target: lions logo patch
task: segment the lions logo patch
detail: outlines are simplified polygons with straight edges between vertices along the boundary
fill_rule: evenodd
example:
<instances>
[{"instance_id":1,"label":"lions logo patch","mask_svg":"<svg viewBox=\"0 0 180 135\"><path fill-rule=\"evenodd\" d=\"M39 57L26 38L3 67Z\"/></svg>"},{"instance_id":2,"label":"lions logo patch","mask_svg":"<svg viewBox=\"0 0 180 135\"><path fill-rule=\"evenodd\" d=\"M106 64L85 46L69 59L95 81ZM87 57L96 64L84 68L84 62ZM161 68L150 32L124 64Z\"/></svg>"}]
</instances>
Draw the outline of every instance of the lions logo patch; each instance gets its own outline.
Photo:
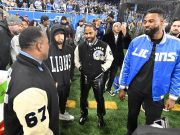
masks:
<instances>
[{"instance_id":1,"label":"lions logo patch","mask_svg":"<svg viewBox=\"0 0 180 135\"><path fill-rule=\"evenodd\" d=\"M95 60L99 60L104 61L105 57L104 56L104 52L101 50L96 50L93 54L94 61Z\"/></svg>"}]
</instances>

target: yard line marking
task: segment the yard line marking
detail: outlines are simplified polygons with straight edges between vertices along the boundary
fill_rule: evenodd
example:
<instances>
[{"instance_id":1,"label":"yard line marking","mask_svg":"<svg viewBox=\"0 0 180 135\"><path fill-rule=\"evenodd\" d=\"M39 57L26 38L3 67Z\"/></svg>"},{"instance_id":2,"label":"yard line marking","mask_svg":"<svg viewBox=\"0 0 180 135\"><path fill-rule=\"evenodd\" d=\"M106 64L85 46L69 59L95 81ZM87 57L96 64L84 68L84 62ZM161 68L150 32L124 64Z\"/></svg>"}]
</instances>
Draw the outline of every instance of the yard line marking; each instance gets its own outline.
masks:
<instances>
[{"instance_id":1,"label":"yard line marking","mask_svg":"<svg viewBox=\"0 0 180 135\"><path fill-rule=\"evenodd\" d=\"M114 110L118 109L116 102L112 101L105 101L105 108L108 109L114 109ZM76 101L74 100L67 100L66 107L69 108L75 108L76 106ZM90 109L96 109L97 108L97 104L96 101L88 101L88 105Z\"/></svg>"},{"instance_id":2,"label":"yard line marking","mask_svg":"<svg viewBox=\"0 0 180 135\"><path fill-rule=\"evenodd\" d=\"M173 108L172 107L172 111L180 111L180 104L175 104Z\"/></svg>"},{"instance_id":3,"label":"yard line marking","mask_svg":"<svg viewBox=\"0 0 180 135\"><path fill-rule=\"evenodd\" d=\"M115 109L113 110L118 109L117 104L115 102L111 101L106 101L105 104L105 108L108 109ZM97 105L96 101L91 101L87 102L89 103L89 108L94 109L98 108L97 107Z\"/></svg>"},{"instance_id":4,"label":"yard line marking","mask_svg":"<svg viewBox=\"0 0 180 135\"><path fill-rule=\"evenodd\" d=\"M71 108L75 108L76 106L76 101L74 100L67 100L66 107Z\"/></svg>"}]
</instances>

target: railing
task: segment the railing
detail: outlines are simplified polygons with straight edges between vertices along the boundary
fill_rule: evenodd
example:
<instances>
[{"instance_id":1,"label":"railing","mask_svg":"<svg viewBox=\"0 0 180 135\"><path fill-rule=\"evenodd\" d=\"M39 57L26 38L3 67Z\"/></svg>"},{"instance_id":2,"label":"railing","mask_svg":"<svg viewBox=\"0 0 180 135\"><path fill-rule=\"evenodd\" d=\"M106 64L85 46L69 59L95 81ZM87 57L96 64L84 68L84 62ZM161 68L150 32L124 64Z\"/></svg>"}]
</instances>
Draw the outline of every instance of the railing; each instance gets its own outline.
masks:
<instances>
[{"instance_id":1,"label":"railing","mask_svg":"<svg viewBox=\"0 0 180 135\"><path fill-rule=\"evenodd\" d=\"M65 16L70 18L72 23L74 27L74 29L76 25L80 19L85 18L86 22L92 22L93 20L93 19L97 18L101 18L103 21L106 17L106 15L101 14L97 15L99 14L83 14L74 12L68 13L57 12L53 12L48 10L38 11L34 11L26 10L22 8L7 8L6 6L6 10L7 10L9 14L14 14L14 15L18 14L23 17L23 16L27 15L29 20L31 21L32 20L40 21L41 16L43 15L47 15L51 21L55 20L59 22L60 22L62 16Z\"/></svg>"}]
</instances>

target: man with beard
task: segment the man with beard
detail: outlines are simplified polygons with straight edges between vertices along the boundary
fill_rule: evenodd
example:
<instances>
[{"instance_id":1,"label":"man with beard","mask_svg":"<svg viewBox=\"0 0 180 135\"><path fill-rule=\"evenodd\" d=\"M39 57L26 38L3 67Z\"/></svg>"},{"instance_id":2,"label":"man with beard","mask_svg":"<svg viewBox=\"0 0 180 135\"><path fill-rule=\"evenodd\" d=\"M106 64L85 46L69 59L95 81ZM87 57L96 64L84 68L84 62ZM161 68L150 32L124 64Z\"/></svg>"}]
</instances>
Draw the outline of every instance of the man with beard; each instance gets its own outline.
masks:
<instances>
[{"instance_id":1,"label":"man with beard","mask_svg":"<svg viewBox=\"0 0 180 135\"><path fill-rule=\"evenodd\" d=\"M5 20L1 20L2 18L1 14L2 15L3 15L0 9L0 17L1 15L0 20L0 49L1 47L0 52L0 70L6 70L7 65L11 63L10 49L11 41L12 37L15 35L19 34L21 27L21 20L17 17L14 15L9 15L6 20L5 22Z\"/></svg>"},{"instance_id":2,"label":"man with beard","mask_svg":"<svg viewBox=\"0 0 180 135\"><path fill-rule=\"evenodd\" d=\"M70 121L74 120L74 116L71 115L65 110L66 106L67 99L69 95L70 90L71 76L72 71L74 66L74 51L72 47L66 44L65 45L66 39L66 33L65 29L60 26L60 24L55 24L51 29L51 40L49 53L49 57L47 61L47 64L53 76L56 83L58 93L59 97L59 111L60 109L59 119L62 120Z\"/></svg>"},{"instance_id":3,"label":"man with beard","mask_svg":"<svg viewBox=\"0 0 180 135\"><path fill-rule=\"evenodd\" d=\"M178 38L180 38L180 18L176 19L175 19L172 24L170 30L170 34Z\"/></svg>"},{"instance_id":4,"label":"man with beard","mask_svg":"<svg viewBox=\"0 0 180 135\"><path fill-rule=\"evenodd\" d=\"M104 42L100 40L97 39L97 30L94 24L86 24L84 30L84 34L86 41L80 45L76 47L75 52L75 63L76 67L80 70L81 74L81 78L80 82L81 90L80 100L81 116L79 122L82 126L87 120L88 112L88 102L87 100L89 91L92 86L93 90L97 104L97 105L98 127L101 128L105 126L105 123L103 118L106 112L105 111L105 106L103 94L104 92L104 72L108 70L110 67L112 63L113 59L112 53L109 46Z\"/></svg>"},{"instance_id":5,"label":"man with beard","mask_svg":"<svg viewBox=\"0 0 180 135\"><path fill-rule=\"evenodd\" d=\"M175 102L180 95L180 71L180 40L169 35L164 32L163 28L164 22L163 11L159 9L150 9L146 14L144 18L144 22L145 34L140 36L136 38L130 43L126 56L124 60L119 82L120 82L120 88L119 99L124 100L127 89L128 97L128 119L127 128L128 130L127 135L131 135L137 127L137 121L140 109L142 103L144 103L145 108L146 122L147 125L153 124L153 122L161 117L162 111L164 107L164 95L169 94L168 98L165 105L165 109L170 109L174 107Z\"/></svg>"}]
</instances>

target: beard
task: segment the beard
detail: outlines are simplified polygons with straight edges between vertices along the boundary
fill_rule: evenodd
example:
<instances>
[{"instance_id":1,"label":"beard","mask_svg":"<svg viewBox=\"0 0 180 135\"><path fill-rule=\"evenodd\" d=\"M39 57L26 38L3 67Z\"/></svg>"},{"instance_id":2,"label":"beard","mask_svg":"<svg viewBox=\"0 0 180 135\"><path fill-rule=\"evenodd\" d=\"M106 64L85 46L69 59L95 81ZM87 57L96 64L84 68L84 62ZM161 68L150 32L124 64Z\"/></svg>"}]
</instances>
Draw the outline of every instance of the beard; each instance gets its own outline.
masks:
<instances>
[{"instance_id":1,"label":"beard","mask_svg":"<svg viewBox=\"0 0 180 135\"><path fill-rule=\"evenodd\" d=\"M147 35L151 38L154 38L152 37L156 34L155 33L159 31L159 25L158 27L150 28L151 29L146 29L144 30L146 35Z\"/></svg>"},{"instance_id":2,"label":"beard","mask_svg":"<svg viewBox=\"0 0 180 135\"><path fill-rule=\"evenodd\" d=\"M176 31L173 31L172 30L171 35L176 36L179 34L180 34L180 32Z\"/></svg>"}]
</instances>

